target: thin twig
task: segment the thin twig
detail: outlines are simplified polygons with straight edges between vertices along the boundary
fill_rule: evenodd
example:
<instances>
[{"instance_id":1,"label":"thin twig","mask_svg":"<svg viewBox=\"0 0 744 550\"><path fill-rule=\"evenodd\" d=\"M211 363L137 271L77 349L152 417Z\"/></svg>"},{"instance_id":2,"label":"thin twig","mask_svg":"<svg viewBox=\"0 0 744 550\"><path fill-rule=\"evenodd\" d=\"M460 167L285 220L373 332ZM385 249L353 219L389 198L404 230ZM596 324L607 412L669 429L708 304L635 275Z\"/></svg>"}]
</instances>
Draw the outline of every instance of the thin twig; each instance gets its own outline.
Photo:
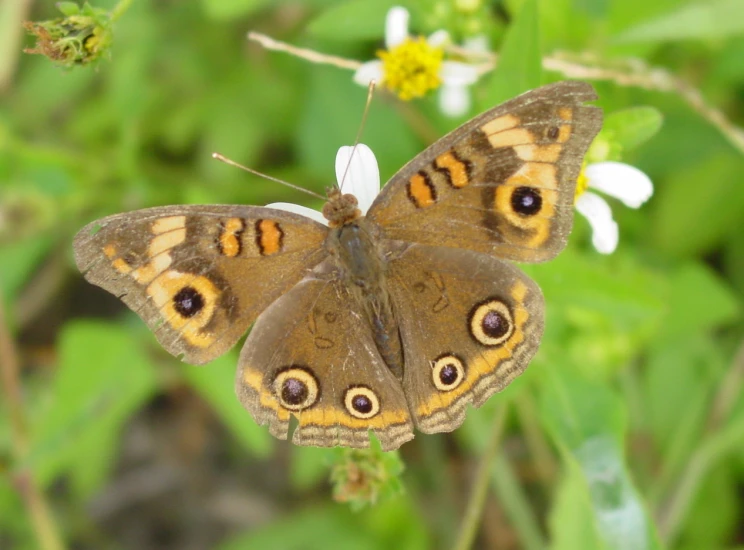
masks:
<instances>
[{"instance_id":1,"label":"thin twig","mask_svg":"<svg viewBox=\"0 0 744 550\"><path fill-rule=\"evenodd\" d=\"M24 34L22 22L26 19L31 8L32 0L16 0L5 2L0 2L0 93L10 89L18 62L20 58L18 54Z\"/></svg>"},{"instance_id":2,"label":"thin twig","mask_svg":"<svg viewBox=\"0 0 744 550\"><path fill-rule=\"evenodd\" d=\"M693 454L680 478L680 481L672 492L667 505L660 513L658 522L659 534L666 546L673 546L692 503L705 476L714 468L721 459L741 446L741 442L744 441L744 415L741 415L736 421L727 426L719 432L705 441Z\"/></svg>"},{"instance_id":3,"label":"thin twig","mask_svg":"<svg viewBox=\"0 0 744 550\"><path fill-rule=\"evenodd\" d=\"M259 43L265 48L269 50L284 52L299 58L304 59L313 63L330 65L345 69L356 70L363 64L361 62L336 56L323 54L310 49L300 48L291 45L274 39L261 33L249 32L247 36L249 40Z\"/></svg>"},{"instance_id":4,"label":"thin twig","mask_svg":"<svg viewBox=\"0 0 744 550\"><path fill-rule=\"evenodd\" d=\"M120 0L116 6L112 10L110 14L110 20L113 22L117 20L129 9L133 2L133 0Z\"/></svg>"},{"instance_id":5,"label":"thin twig","mask_svg":"<svg viewBox=\"0 0 744 550\"><path fill-rule=\"evenodd\" d=\"M722 381L713 400L707 426L708 431L717 430L706 437L690 458L676 485L670 492L669 498L665 500L665 506L657 512L660 536L670 546L677 535L704 478L720 459L739 446L744 439L744 415L727 425L725 423L741 395L744 378L744 342L738 349L729 371Z\"/></svg>"},{"instance_id":6,"label":"thin twig","mask_svg":"<svg viewBox=\"0 0 744 550\"><path fill-rule=\"evenodd\" d=\"M14 340L5 318L5 304L0 295L0 373L2 377L2 386L11 420L11 434L15 464L23 464L30 448L30 442L27 424L24 413L23 398L20 380L18 355ZM26 470L14 473L14 482L21 495L31 519L39 548L43 550L62 550L64 546L44 495L38 486L31 471Z\"/></svg>"},{"instance_id":7,"label":"thin twig","mask_svg":"<svg viewBox=\"0 0 744 550\"><path fill-rule=\"evenodd\" d=\"M489 477L493 460L497 453L503 432L507 409L506 404L499 404L494 417L491 433L486 448L482 454L475 479L472 486L470 496L453 550L467 550L471 548L477 534L481 519L489 485Z\"/></svg>"},{"instance_id":8,"label":"thin twig","mask_svg":"<svg viewBox=\"0 0 744 550\"><path fill-rule=\"evenodd\" d=\"M497 453L491 465L491 485L497 497L502 504L505 513L518 536L521 548L525 550L543 550L548 547L538 521L525 490L516 475L506 456L503 451Z\"/></svg>"},{"instance_id":9,"label":"thin twig","mask_svg":"<svg viewBox=\"0 0 744 550\"><path fill-rule=\"evenodd\" d=\"M744 130L734 124L718 109L708 104L700 91L665 69L649 66L641 59L626 59L617 64L622 68L609 68L603 65L601 60L593 58L587 63L572 59L572 55L565 52L557 52L552 55L544 57L542 61L543 68L570 78L590 80L609 81L624 87L637 87L650 90L677 94L698 114L721 132L724 136L740 153L744 154ZM259 33L249 32L248 39L254 41L271 50L284 52L314 63L327 64L344 69L356 70L363 64L358 61L320 53L313 50L296 47ZM491 71L497 66L498 54L486 52L478 52L454 46L448 46L446 51L469 59L478 60L475 66L480 77Z\"/></svg>"},{"instance_id":10,"label":"thin twig","mask_svg":"<svg viewBox=\"0 0 744 550\"><path fill-rule=\"evenodd\" d=\"M521 392L515 400L516 412L521 427L532 459L543 487L548 493L552 490L558 467L555 456L539 424L535 401L532 394L528 392Z\"/></svg>"},{"instance_id":11,"label":"thin twig","mask_svg":"<svg viewBox=\"0 0 744 550\"><path fill-rule=\"evenodd\" d=\"M707 424L707 430L712 431L721 426L729 416L735 405L739 402L744 384L744 342L742 342L736 352L731 366L721 382L714 398Z\"/></svg>"}]
</instances>

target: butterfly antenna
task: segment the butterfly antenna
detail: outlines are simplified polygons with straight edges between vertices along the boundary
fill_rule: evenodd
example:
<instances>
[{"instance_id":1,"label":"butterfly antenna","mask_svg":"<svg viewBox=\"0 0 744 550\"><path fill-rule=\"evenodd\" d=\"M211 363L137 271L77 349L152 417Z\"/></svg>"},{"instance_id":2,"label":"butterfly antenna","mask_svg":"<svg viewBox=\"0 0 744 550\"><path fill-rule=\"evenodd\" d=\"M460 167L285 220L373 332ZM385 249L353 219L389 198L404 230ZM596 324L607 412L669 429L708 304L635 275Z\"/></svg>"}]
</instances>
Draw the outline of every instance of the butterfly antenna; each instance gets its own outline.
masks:
<instances>
[{"instance_id":1,"label":"butterfly antenna","mask_svg":"<svg viewBox=\"0 0 744 550\"><path fill-rule=\"evenodd\" d=\"M347 177L351 162L354 156L367 120L376 82L373 80L369 82L367 96L364 110L363 111L362 119L353 145L352 152L349 158L349 161L346 166L343 176L339 185L340 190L342 190Z\"/></svg>"},{"instance_id":2,"label":"butterfly antenna","mask_svg":"<svg viewBox=\"0 0 744 550\"><path fill-rule=\"evenodd\" d=\"M277 178L268 175L240 164L216 152L212 154L212 158L213 158L227 164L241 169L250 173L271 181L284 185L291 188L305 193L322 200L326 200L326 197L310 190Z\"/></svg>"}]
</instances>

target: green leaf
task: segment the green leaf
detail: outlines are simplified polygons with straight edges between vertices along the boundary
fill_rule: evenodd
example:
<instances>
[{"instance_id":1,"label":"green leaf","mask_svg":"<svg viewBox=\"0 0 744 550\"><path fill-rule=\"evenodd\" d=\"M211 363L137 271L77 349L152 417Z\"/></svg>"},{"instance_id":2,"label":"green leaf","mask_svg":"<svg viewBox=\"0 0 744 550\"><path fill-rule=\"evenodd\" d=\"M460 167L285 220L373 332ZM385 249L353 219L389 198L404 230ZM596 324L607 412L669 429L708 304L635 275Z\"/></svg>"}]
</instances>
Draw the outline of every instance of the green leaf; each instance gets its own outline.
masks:
<instances>
[{"instance_id":1,"label":"green leaf","mask_svg":"<svg viewBox=\"0 0 744 550\"><path fill-rule=\"evenodd\" d=\"M352 144L359 128L366 98L366 90L353 82L350 74L334 68L319 67L311 72L308 84L308 97L296 136L296 147L300 154L302 164L324 181L332 181L334 170L334 160L339 146ZM369 113L361 141L369 146L378 158L382 182L422 149L406 121L389 102L373 101Z\"/></svg>"},{"instance_id":2,"label":"green leaf","mask_svg":"<svg viewBox=\"0 0 744 550\"><path fill-rule=\"evenodd\" d=\"M717 358L710 355L711 348L714 344L705 336L693 332L672 340L667 340L665 345L656 344L650 352L643 374L645 391L646 429L653 434L657 447L666 454L672 453L686 455L697 442L699 431L706 415L707 396L712 390L710 380L712 374L716 369ZM670 457L671 462L678 462L679 458Z\"/></svg>"},{"instance_id":3,"label":"green leaf","mask_svg":"<svg viewBox=\"0 0 744 550\"><path fill-rule=\"evenodd\" d=\"M690 3L659 17L632 27L619 34L615 40L620 43L645 42L663 42L673 40L705 39L720 40L744 33L744 3L739 0L713 0L711 1Z\"/></svg>"},{"instance_id":4,"label":"green leaf","mask_svg":"<svg viewBox=\"0 0 744 550\"><path fill-rule=\"evenodd\" d=\"M13 550L38 550L37 541L34 531L32 521L17 486L11 476L5 475L0 475L0 515L3 519L0 531L0 541L7 542L7 548L13 548Z\"/></svg>"},{"instance_id":5,"label":"green leaf","mask_svg":"<svg viewBox=\"0 0 744 550\"><path fill-rule=\"evenodd\" d=\"M292 550L369 550L387 548L403 548L407 550L422 550L433 547L427 529L422 523L421 515L408 499L398 498L380 506L366 509L360 514L353 513L345 506L316 506L285 515L280 520L244 533L217 547L217 550L273 549Z\"/></svg>"},{"instance_id":6,"label":"green leaf","mask_svg":"<svg viewBox=\"0 0 744 550\"><path fill-rule=\"evenodd\" d=\"M381 38L384 34L386 14L390 8L401 3L396 0L379 0L372 2L365 0L353 0L337 4L324 11L310 22L307 27L309 34L316 37L331 40L348 40L358 42L364 40L376 40Z\"/></svg>"},{"instance_id":7,"label":"green leaf","mask_svg":"<svg viewBox=\"0 0 744 550\"><path fill-rule=\"evenodd\" d=\"M332 449L312 447L296 446L292 444L289 449L291 458L290 473L293 487L300 490L307 489L317 484L327 477L331 467L337 454L338 449Z\"/></svg>"},{"instance_id":8,"label":"green leaf","mask_svg":"<svg viewBox=\"0 0 744 550\"><path fill-rule=\"evenodd\" d=\"M625 436L625 411L619 398L603 385L596 384L574 374L570 368L547 367L541 400L541 414L543 422L561 451L569 469L580 471L591 503L595 527L606 549L653 549L659 547L652 523L627 471L622 446Z\"/></svg>"},{"instance_id":9,"label":"green leaf","mask_svg":"<svg viewBox=\"0 0 744 550\"><path fill-rule=\"evenodd\" d=\"M250 548L297 550L313 549L336 550L348 549L353 550L372 550L379 547L373 541L359 535L358 517L343 509L326 507L309 509L289 515L285 519L236 537L232 540L219 546L217 550L244 550Z\"/></svg>"},{"instance_id":10,"label":"green leaf","mask_svg":"<svg viewBox=\"0 0 744 550\"><path fill-rule=\"evenodd\" d=\"M2 268L0 272L0 290L8 304L12 298L28 281L33 271L43 259L53 245L52 239L46 238L33 237L0 246L0 264Z\"/></svg>"},{"instance_id":11,"label":"green leaf","mask_svg":"<svg viewBox=\"0 0 744 550\"><path fill-rule=\"evenodd\" d=\"M256 11L271 1L269 0L201 0L202 6L208 17L218 20L228 20L246 16Z\"/></svg>"},{"instance_id":12,"label":"green leaf","mask_svg":"<svg viewBox=\"0 0 744 550\"><path fill-rule=\"evenodd\" d=\"M250 415L241 405L235 393L235 377L237 358L233 352L215 360L204 366L184 366L186 378L194 388L210 405L236 438L249 450L257 456L268 456L273 449L273 440L266 427L257 425Z\"/></svg>"},{"instance_id":13,"label":"green leaf","mask_svg":"<svg viewBox=\"0 0 744 550\"><path fill-rule=\"evenodd\" d=\"M742 171L741 158L716 151L692 164L687 164L686 151L677 153L679 167L670 166L665 173L665 180L674 184L659 187L651 202L653 206L653 224L649 231L649 237L654 241L657 248L670 255L687 256L712 250L729 234L739 228L744 217L744 186L739 184Z\"/></svg>"},{"instance_id":14,"label":"green leaf","mask_svg":"<svg viewBox=\"0 0 744 550\"><path fill-rule=\"evenodd\" d=\"M672 340L688 338L692 335L711 329L732 321L741 315L741 305L733 293L713 271L702 263L690 262L683 265L672 274L667 315L660 334L660 339Z\"/></svg>"},{"instance_id":15,"label":"green leaf","mask_svg":"<svg viewBox=\"0 0 744 550\"><path fill-rule=\"evenodd\" d=\"M60 359L51 394L53 398L52 404L39 419L34 431L32 451L28 460L42 484L47 485L64 471L70 471L75 489L80 495L87 496L99 488L113 464L121 428L133 413L138 410L155 389L155 380L152 366L140 344L127 329L118 325L82 321L70 323L63 330L59 341Z\"/></svg>"},{"instance_id":16,"label":"green leaf","mask_svg":"<svg viewBox=\"0 0 744 550\"><path fill-rule=\"evenodd\" d=\"M591 500L583 474L575 462L569 462L559 482L548 518L549 529L551 536L550 550L602 550L604 545L595 526Z\"/></svg>"},{"instance_id":17,"label":"green leaf","mask_svg":"<svg viewBox=\"0 0 744 550\"><path fill-rule=\"evenodd\" d=\"M80 13L80 9L77 3L73 2L57 2L56 5L57 9L64 15L69 17L70 16L78 15Z\"/></svg>"},{"instance_id":18,"label":"green leaf","mask_svg":"<svg viewBox=\"0 0 744 550\"><path fill-rule=\"evenodd\" d=\"M619 143L622 147L623 151L627 151L637 147L655 135L661 127L663 120L661 112L656 108L648 106L640 106L613 112L605 117L602 132L606 134L609 140Z\"/></svg>"},{"instance_id":19,"label":"green leaf","mask_svg":"<svg viewBox=\"0 0 744 550\"><path fill-rule=\"evenodd\" d=\"M704 481L690 508L681 536L684 540L688 548L727 548L731 533L735 533L740 526L741 510L741 500L737 487L740 477L735 474L731 465L723 463L720 467L712 469ZM715 502L715 506L710 505Z\"/></svg>"},{"instance_id":20,"label":"green leaf","mask_svg":"<svg viewBox=\"0 0 744 550\"><path fill-rule=\"evenodd\" d=\"M541 348L561 354L568 362L594 378L607 378L634 358L655 334L659 323L663 320L666 309L668 291L667 280L636 262L632 257L617 253L609 257L600 257L595 254L580 255L570 248L549 264L524 267L526 272L535 278L543 289L547 306L546 331ZM542 352L535 359L541 360Z\"/></svg>"},{"instance_id":21,"label":"green leaf","mask_svg":"<svg viewBox=\"0 0 744 550\"><path fill-rule=\"evenodd\" d=\"M498 65L491 79L488 100L490 104L500 103L536 87L541 84L542 65L538 27L538 9L536 0L525 0L519 12L505 34L504 40L499 53Z\"/></svg>"}]
</instances>

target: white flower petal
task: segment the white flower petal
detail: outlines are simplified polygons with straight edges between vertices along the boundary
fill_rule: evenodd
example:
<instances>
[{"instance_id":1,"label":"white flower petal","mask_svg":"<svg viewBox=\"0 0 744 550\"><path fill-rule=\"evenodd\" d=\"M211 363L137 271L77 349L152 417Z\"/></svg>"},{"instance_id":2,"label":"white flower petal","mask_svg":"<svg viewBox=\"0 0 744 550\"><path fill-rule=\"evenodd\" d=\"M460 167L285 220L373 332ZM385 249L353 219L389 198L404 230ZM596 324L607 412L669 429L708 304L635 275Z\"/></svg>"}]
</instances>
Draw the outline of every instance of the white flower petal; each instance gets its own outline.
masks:
<instances>
[{"instance_id":1,"label":"white flower petal","mask_svg":"<svg viewBox=\"0 0 744 550\"><path fill-rule=\"evenodd\" d=\"M277 203L272 203L265 206L268 208L272 208L291 212L305 216L325 225L329 223L323 216L321 212L298 204L279 202Z\"/></svg>"},{"instance_id":2,"label":"white flower petal","mask_svg":"<svg viewBox=\"0 0 744 550\"><path fill-rule=\"evenodd\" d=\"M387 12L385 24L385 45L388 50L402 43L408 36L408 26L410 15L407 9L399 6L394 6Z\"/></svg>"},{"instance_id":3,"label":"white flower petal","mask_svg":"<svg viewBox=\"0 0 744 550\"><path fill-rule=\"evenodd\" d=\"M619 232L617 223L613 220L611 210L609 206L605 200L596 194L589 192L585 192L578 199L575 206L578 212L587 218L592 228L592 241L594 246L600 253L607 254L611 253L616 249L619 238Z\"/></svg>"},{"instance_id":4,"label":"white flower petal","mask_svg":"<svg viewBox=\"0 0 744 550\"><path fill-rule=\"evenodd\" d=\"M439 95L439 102L440 110L446 115L452 117L458 117L463 115L469 111L471 103L471 97L468 89L463 86L449 86L445 85L440 88Z\"/></svg>"},{"instance_id":5,"label":"white flower petal","mask_svg":"<svg viewBox=\"0 0 744 550\"><path fill-rule=\"evenodd\" d=\"M352 159L351 155L354 148L350 146L344 146L339 149L336 158L335 168L338 185L345 193L351 193L357 198L359 207L364 215L380 191L380 181L379 168L374 154L370 148L364 144L358 143Z\"/></svg>"},{"instance_id":6,"label":"white flower petal","mask_svg":"<svg viewBox=\"0 0 744 550\"><path fill-rule=\"evenodd\" d=\"M383 65L381 60L374 60L363 63L355 72L353 79L356 83L366 87L373 80L379 83L382 81L383 75Z\"/></svg>"},{"instance_id":7,"label":"white flower petal","mask_svg":"<svg viewBox=\"0 0 744 550\"><path fill-rule=\"evenodd\" d=\"M443 85L450 86L465 86L473 84L478 80L478 72L475 66L460 62L450 61L444 61L441 66L439 73L440 78L442 79Z\"/></svg>"},{"instance_id":8,"label":"white flower petal","mask_svg":"<svg viewBox=\"0 0 744 550\"><path fill-rule=\"evenodd\" d=\"M484 34L481 34L473 36L464 39L462 46L465 50L472 52L479 53L488 53L490 50L490 44L488 36Z\"/></svg>"},{"instance_id":9,"label":"white flower petal","mask_svg":"<svg viewBox=\"0 0 744 550\"><path fill-rule=\"evenodd\" d=\"M434 48L444 47L444 45L450 42L450 36L448 32L444 29L440 29L431 34L427 39L428 45Z\"/></svg>"},{"instance_id":10,"label":"white flower petal","mask_svg":"<svg viewBox=\"0 0 744 550\"><path fill-rule=\"evenodd\" d=\"M584 171L588 181L588 185L620 200L629 207L638 208L653 195L653 185L649 177L639 169L624 163L608 161L588 165Z\"/></svg>"}]
</instances>

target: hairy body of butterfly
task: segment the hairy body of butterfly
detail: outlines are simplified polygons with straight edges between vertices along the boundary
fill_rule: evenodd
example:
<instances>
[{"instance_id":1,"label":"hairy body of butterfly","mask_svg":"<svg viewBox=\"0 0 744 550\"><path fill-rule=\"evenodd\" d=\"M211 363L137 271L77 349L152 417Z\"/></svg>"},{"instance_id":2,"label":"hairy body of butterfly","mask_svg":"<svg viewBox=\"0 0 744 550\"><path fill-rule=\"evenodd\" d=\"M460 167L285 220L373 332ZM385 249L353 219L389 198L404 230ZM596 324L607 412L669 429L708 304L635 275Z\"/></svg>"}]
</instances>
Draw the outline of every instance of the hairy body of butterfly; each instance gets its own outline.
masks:
<instances>
[{"instance_id":1,"label":"hairy body of butterfly","mask_svg":"<svg viewBox=\"0 0 744 550\"><path fill-rule=\"evenodd\" d=\"M426 433L451 431L464 421L467 405L479 406L523 371L538 348L543 328L544 302L539 287L507 260L536 262L550 259L563 248L571 228L575 184L586 149L601 126L601 110L582 104L596 97L589 84L564 82L533 90L479 116L429 147L393 176L363 217L353 197L333 188L323 211L329 226L287 211L247 206L167 206L112 216L86 226L75 239L76 261L88 280L118 295L148 323L165 349L193 363L204 363L225 352L255 323L241 352L236 382L237 395L255 419L279 438L287 439L291 416L298 418L292 441L306 445L367 447L371 430L387 451L414 437L414 427Z\"/></svg>"}]
</instances>

